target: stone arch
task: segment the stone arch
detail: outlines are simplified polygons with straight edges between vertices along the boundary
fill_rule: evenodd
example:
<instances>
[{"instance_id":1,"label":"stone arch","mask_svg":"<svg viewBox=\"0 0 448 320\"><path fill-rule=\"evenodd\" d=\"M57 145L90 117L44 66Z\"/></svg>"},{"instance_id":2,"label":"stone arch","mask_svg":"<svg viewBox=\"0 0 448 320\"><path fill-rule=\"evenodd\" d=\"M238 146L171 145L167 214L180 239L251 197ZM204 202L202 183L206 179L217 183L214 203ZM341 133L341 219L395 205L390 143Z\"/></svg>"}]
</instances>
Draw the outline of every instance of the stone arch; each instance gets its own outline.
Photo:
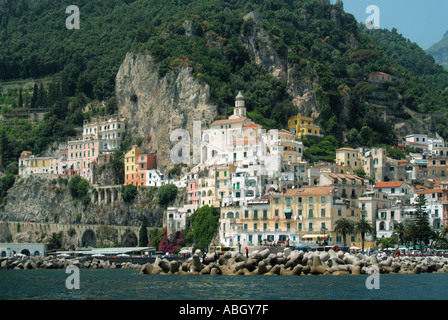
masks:
<instances>
[{"instance_id":1,"label":"stone arch","mask_svg":"<svg viewBox=\"0 0 448 320\"><path fill-rule=\"evenodd\" d=\"M0 257L3 257L1 258L6 257L7 254L6 251L1 251Z\"/></svg>"},{"instance_id":2,"label":"stone arch","mask_svg":"<svg viewBox=\"0 0 448 320\"><path fill-rule=\"evenodd\" d=\"M133 231L129 230L128 230L123 234L122 239L122 246L125 247L136 247L138 244L138 240L137 236Z\"/></svg>"},{"instance_id":3,"label":"stone arch","mask_svg":"<svg viewBox=\"0 0 448 320\"><path fill-rule=\"evenodd\" d=\"M23 249L21 252L21 254L23 254L27 256L30 256L31 254L29 250L27 249Z\"/></svg>"},{"instance_id":4,"label":"stone arch","mask_svg":"<svg viewBox=\"0 0 448 320\"><path fill-rule=\"evenodd\" d=\"M96 236L94 231L90 229L87 229L83 234L81 240L81 246L84 247L95 247L96 245Z\"/></svg>"}]
</instances>

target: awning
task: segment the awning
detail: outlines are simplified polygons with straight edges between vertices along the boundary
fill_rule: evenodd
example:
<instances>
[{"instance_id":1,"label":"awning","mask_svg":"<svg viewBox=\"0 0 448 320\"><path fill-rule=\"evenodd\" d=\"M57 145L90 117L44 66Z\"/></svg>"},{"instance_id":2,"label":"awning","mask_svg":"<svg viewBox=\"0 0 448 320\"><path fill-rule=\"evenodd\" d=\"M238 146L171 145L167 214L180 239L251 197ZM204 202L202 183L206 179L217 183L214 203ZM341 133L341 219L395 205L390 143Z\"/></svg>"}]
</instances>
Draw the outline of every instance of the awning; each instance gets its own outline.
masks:
<instances>
[{"instance_id":1,"label":"awning","mask_svg":"<svg viewBox=\"0 0 448 320\"><path fill-rule=\"evenodd\" d=\"M282 212L287 213L292 213L292 209L284 209L284 211Z\"/></svg>"},{"instance_id":2,"label":"awning","mask_svg":"<svg viewBox=\"0 0 448 320\"><path fill-rule=\"evenodd\" d=\"M321 234L309 234L311 235L306 235L302 236L302 239L309 239L318 238L318 237L322 238L325 236Z\"/></svg>"}]
</instances>

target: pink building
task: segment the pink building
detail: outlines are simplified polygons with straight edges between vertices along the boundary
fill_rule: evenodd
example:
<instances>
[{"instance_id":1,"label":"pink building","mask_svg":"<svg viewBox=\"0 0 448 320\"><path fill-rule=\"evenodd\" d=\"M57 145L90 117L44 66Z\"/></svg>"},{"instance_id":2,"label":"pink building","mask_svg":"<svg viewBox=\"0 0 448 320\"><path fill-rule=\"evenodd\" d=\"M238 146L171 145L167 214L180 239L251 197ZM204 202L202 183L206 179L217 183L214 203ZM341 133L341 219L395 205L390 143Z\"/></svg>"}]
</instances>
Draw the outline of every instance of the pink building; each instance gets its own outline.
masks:
<instances>
[{"instance_id":1,"label":"pink building","mask_svg":"<svg viewBox=\"0 0 448 320\"><path fill-rule=\"evenodd\" d=\"M198 174L194 173L189 173L187 176L187 203L190 204L199 204L199 196L200 194L198 180Z\"/></svg>"}]
</instances>

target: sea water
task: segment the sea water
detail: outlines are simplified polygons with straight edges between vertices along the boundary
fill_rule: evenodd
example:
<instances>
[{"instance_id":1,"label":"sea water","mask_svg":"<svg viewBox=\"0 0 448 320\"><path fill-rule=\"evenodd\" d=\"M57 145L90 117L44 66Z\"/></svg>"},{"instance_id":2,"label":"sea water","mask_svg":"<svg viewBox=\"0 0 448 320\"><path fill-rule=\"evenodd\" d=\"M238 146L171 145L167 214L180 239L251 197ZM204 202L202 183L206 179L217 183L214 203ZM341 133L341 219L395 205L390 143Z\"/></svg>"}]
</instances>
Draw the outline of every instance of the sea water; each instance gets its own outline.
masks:
<instances>
[{"instance_id":1,"label":"sea water","mask_svg":"<svg viewBox=\"0 0 448 320\"><path fill-rule=\"evenodd\" d=\"M147 275L139 274L139 270L131 269L79 269L79 289L69 289L66 283L69 276L64 269L49 270L38 269L36 270L0 270L0 300L157 300L275 300L442 300L448 299L448 274L379 274L377 288L369 289L366 283L368 275L283 276L236 276L184 275Z\"/></svg>"}]
</instances>

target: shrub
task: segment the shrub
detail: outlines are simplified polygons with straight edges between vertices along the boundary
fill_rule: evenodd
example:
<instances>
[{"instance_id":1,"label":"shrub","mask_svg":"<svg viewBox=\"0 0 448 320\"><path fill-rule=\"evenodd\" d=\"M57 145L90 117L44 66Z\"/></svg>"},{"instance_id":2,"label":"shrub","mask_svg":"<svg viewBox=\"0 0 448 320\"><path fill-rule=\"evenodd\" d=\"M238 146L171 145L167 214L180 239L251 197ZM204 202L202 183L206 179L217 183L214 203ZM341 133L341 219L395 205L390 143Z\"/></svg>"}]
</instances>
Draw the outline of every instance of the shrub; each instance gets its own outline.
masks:
<instances>
[{"instance_id":1,"label":"shrub","mask_svg":"<svg viewBox=\"0 0 448 320\"><path fill-rule=\"evenodd\" d=\"M178 190L176 186L173 184L166 184L160 188L157 195L159 203L160 204L164 205L169 203L175 199L177 195Z\"/></svg>"},{"instance_id":2,"label":"shrub","mask_svg":"<svg viewBox=\"0 0 448 320\"><path fill-rule=\"evenodd\" d=\"M124 201L128 203L134 200L138 193L137 187L131 184L129 185L124 186L123 191L122 197Z\"/></svg>"}]
</instances>

